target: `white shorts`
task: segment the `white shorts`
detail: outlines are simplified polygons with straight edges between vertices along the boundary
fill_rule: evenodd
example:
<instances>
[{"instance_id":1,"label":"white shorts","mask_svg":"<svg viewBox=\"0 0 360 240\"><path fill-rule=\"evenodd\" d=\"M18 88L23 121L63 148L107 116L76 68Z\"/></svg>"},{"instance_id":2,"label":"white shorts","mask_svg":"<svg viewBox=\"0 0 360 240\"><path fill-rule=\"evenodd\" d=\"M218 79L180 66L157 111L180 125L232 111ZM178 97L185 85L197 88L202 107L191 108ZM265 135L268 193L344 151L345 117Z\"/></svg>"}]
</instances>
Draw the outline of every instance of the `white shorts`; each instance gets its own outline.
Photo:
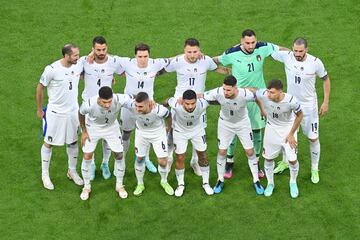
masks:
<instances>
[{"instance_id":1,"label":"white shorts","mask_svg":"<svg viewBox=\"0 0 360 240\"><path fill-rule=\"evenodd\" d=\"M44 142L51 145L58 146L62 146L65 144L70 144L76 142L78 139L78 127L79 129L78 110L66 114L58 113L47 109L46 114L46 128L44 136Z\"/></svg>"},{"instance_id":2,"label":"white shorts","mask_svg":"<svg viewBox=\"0 0 360 240\"><path fill-rule=\"evenodd\" d=\"M227 121L225 121L220 118L219 117L218 124L218 143L219 149L228 149L235 135L238 136L239 139L244 149L252 149L253 147L253 138L251 124L249 118L246 118L240 122L235 124Z\"/></svg>"},{"instance_id":3,"label":"white shorts","mask_svg":"<svg viewBox=\"0 0 360 240\"><path fill-rule=\"evenodd\" d=\"M294 149L290 147L289 143L285 143L287 135L288 135L291 129L291 127L287 128L288 127L283 127L279 129L277 129L273 127L271 127L267 124L265 128L264 140L263 147L263 157L270 160L275 159L282 151L284 149L287 161L292 161L297 160L297 148ZM297 141L297 133L295 133L295 138Z\"/></svg>"},{"instance_id":4,"label":"white shorts","mask_svg":"<svg viewBox=\"0 0 360 240\"><path fill-rule=\"evenodd\" d=\"M113 152L118 153L123 152L123 146L119 125L117 124L113 124L113 125L103 128L98 127L94 126L90 127L87 127L87 131L90 139L90 143L87 139L84 145L81 150L85 153L91 153L95 151L97 144L97 143L100 139L104 139L108 144L110 148Z\"/></svg>"},{"instance_id":5,"label":"white shorts","mask_svg":"<svg viewBox=\"0 0 360 240\"><path fill-rule=\"evenodd\" d=\"M306 136L310 139L315 139L319 137L319 120L317 104L316 107L302 107L303 117L302 121L301 122L301 128L305 136Z\"/></svg>"},{"instance_id":6,"label":"white shorts","mask_svg":"<svg viewBox=\"0 0 360 240\"><path fill-rule=\"evenodd\" d=\"M145 157L146 154L150 146L150 144L152 145L155 153L158 158L164 158L168 156L168 149L167 136L165 127L163 127L163 128L155 132L148 133L138 129L135 130L135 152L136 156L141 157Z\"/></svg>"},{"instance_id":7,"label":"white shorts","mask_svg":"<svg viewBox=\"0 0 360 240\"><path fill-rule=\"evenodd\" d=\"M175 151L176 154L181 154L185 153L187 148L188 142L190 140L194 149L201 152L205 151L207 147L206 138L206 134L204 128L198 128L198 129L191 132L185 132L187 133L177 131L175 128L173 131L173 139Z\"/></svg>"},{"instance_id":8,"label":"white shorts","mask_svg":"<svg viewBox=\"0 0 360 240\"><path fill-rule=\"evenodd\" d=\"M134 113L129 110L125 108L121 108L121 127L123 131L133 131L131 130L135 129L136 123L136 119L134 117Z\"/></svg>"}]
</instances>

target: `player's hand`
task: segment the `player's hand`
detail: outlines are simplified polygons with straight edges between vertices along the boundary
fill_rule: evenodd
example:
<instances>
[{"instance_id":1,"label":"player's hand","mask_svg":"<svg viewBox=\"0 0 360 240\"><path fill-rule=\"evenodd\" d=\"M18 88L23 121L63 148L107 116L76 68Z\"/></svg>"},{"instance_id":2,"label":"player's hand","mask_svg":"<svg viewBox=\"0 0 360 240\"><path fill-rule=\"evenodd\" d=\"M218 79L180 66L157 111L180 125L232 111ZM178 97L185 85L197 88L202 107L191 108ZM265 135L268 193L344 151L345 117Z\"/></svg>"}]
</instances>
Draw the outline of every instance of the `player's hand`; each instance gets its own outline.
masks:
<instances>
[{"instance_id":1,"label":"player's hand","mask_svg":"<svg viewBox=\"0 0 360 240\"><path fill-rule=\"evenodd\" d=\"M89 136L87 132L88 131L82 131L81 141L81 145L84 146L86 140L88 140L90 142L91 141Z\"/></svg>"},{"instance_id":2,"label":"player's hand","mask_svg":"<svg viewBox=\"0 0 360 240\"><path fill-rule=\"evenodd\" d=\"M87 58L87 62L90 64L92 64L94 62L95 58L95 56L94 51L92 51L88 54Z\"/></svg>"},{"instance_id":3,"label":"player's hand","mask_svg":"<svg viewBox=\"0 0 360 240\"><path fill-rule=\"evenodd\" d=\"M261 114L262 118L266 118L267 116L267 111L266 113L265 109L261 109Z\"/></svg>"},{"instance_id":4,"label":"player's hand","mask_svg":"<svg viewBox=\"0 0 360 240\"><path fill-rule=\"evenodd\" d=\"M150 103L150 109L154 109L156 105L156 102L154 100L150 100L149 105Z\"/></svg>"},{"instance_id":5,"label":"player's hand","mask_svg":"<svg viewBox=\"0 0 360 240\"><path fill-rule=\"evenodd\" d=\"M177 103L180 105L184 104L183 103L183 99L184 98L180 97L177 99Z\"/></svg>"},{"instance_id":6,"label":"player's hand","mask_svg":"<svg viewBox=\"0 0 360 240\"><path fill-rule=\"evenodd\" d=\"M291 148L294 149L297 147L297 141L295 139L294 135L290 134L286 137L286 139L285 143L286 143L288 142Z\"/></svg>"},{"instance_id":7,"label":"player's hand","mask_svg":"<svg viewBox=\"0 0 360 240\"><path fill-rule=\"evenodd\" d=\"M323 103L320 108L320 109L319 113L321 117L325 116L327 114L328 110L328 104L327 103Z\"/></svg>"},{"instance_id":8,"label":"player's hand","mask_svg":"<svg viewBox=\"0 0 360 240\"><path fill-rule=\"evenodd\" d=\"M44 117L44 111L41 109L37 109L37 113L36 111L37 116L41 119Z\"/></svg>"},{"instance_id":9,"label":"player's hand","mask_svg":"<svg viewBox=\"0 0 360 240\"><path fill-rule=\"evenodd\" d=\"M204 96L204 94L202 93L197 93L196 96L197 94L197 98L203 98Z\"/></svg>"}]
</instances>

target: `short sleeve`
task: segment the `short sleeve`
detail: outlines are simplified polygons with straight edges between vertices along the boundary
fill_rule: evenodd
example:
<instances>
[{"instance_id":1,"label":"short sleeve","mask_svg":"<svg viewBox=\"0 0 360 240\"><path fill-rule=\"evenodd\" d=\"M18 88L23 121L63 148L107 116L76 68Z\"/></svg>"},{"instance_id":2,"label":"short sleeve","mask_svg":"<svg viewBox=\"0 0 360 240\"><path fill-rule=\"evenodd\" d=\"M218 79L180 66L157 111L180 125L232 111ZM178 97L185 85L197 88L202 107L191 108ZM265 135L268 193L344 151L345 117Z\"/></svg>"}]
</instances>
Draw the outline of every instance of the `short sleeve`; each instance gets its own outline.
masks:
<instances>
[{"instance_id":1,"label":"short sleeve","mask_svg":"<svg viewBox=\"0 0 360 240\"><path fill-rule=\"evenodd\" d=\"M296 114L302 110L301 107L300 103L298 101L295 96L291 96L293 97L290 100L290 106L294 113L296 113Z\"/></svg>"},{"instance_id":2,"label":"short sleeve","mask_svg":"<svg viewBox=\"0 0 360 240\"><path fill-rule=\"evenodd\" d=\"M316 65L316 75L321 78L325 77L327 74L327 72L324 66L324 65L321 60L317 58L315 61Z\"/></svg>"},{"instance_id":3,"label":"short sleeve","mask_svg":"<svg viewBox=\"0 0 360 240\"><path fill-rule=\"evenodd\" d=\"M176 67L178 62L179 62L179 56L176 57L169 61L171 62L165 67L165 71L168 72L172 72L176 71Z\"/></svg>"},{"instance_id":4,"label":"short sleeve","mask_svg":"<svg viewBox=\"0 0 360 240\"><path fill-rule=\"evenodd\" d=\"M266 54L265 52L266 56L269 56L274 53L279 51L279 46L272 43L270 43L268 42L265 48L266 52Z\"/></svg>"},{"instance_id":5,"label":"short sleeve","mask_svg":"<svg viewBox=\"0 0 360 240\"><path fill-rule=\"evenodd\" d=\"M53 78L53 67L49 65L45 67L44 71L41 76L39 81L42 85L46 87L47 86L48 86L50 82Z\"/></svg>"},{"instance_id":6,"label":"short sleeve","mask_svg":"<svg viewBox=\"0 0 360 240\"><path fill-rule=\"evenodd\" d=\"M244 97L246 101L255 101L256 98L254 93L247 89L243 88L239 88L239 93Z\"/></svg>"},{"instance_id":7,"label":"short sleeve","mask_svg":"<svg viewBox=\"0 0 360 240\"><path fill-rule=\"evenodd\" d=\"M207 101L215 101L217 100L217 96L219 93L220 88L215 88L217 89L213 89L209 91L206 91L204 94L204 99Z\"/></svg>"},{"instance_id":8,"label":"short sleeve","mask_svg":"<svg viewBox=\"0 0 360 240\"><path fill-rule=\"evenodd\" d=\"M261 100L265 100L263 99L267 98L267 89L258 89L255 94L256 98L260 99Z\"/></svg>"},{"instance_id":9,"label":"short sleeve","mask_svg":"<svg viewBox=\"0 0 360 240\"><path fill-rule=\"evenodd\" d=\"M287 51L275 51L277 52L273 52L271 55L273 59L279 61L279 62L283 62L285 61L285 57L290 53Z\"/></svg>"},{"instance_id":10,"label":"short sleeve","mask_svg":"<svg viewBox=\"0 0 360 240\"><path fill-rule=\"evenodd\" d=\"M170 63L169 59L165 58L157 58L159 59L155 59L155 62L157 71L159 71L169 65L169 61Z\"/></svg>"},{"instance_id":11,"label":"short sleeve","mask_svg":"<svg viewBox=\"0 0 360 240\"><path fill-rule=\"evenodd\" d=\"M175 108L176 106L177 100L173 97L172 97L168 99L168 103L171 108Z\"/></svg>"},{"instance_id":12,"label":"short sleeve","mask_svg":"<svg viewBox=\"0 0 360 240\"><path fill-rule=\"evenodd\" d=\"M226 66L231 64L231 59L228 54L227 55L225 51L220 57L219 55L219 61L222 65Z\"/></svg>"},{"instance_id":13,"label":"short sleeve","mask_svg":"<svg viewBox=\"0 0 360 240\"><path fill-rule=\"evenodd\" d=\"M118 69L117 69L120 73L121 69L122 71L121 73L127 69L131 59L127 57L123 57L115 56L114 57L118 63L119 65Z\"/></svg>"},{"instance_id":14,"label":"short sleeve","mask_svg":"<svg viewBox=\"0 0 360 240\"><path fill-rule=\"evenodd\" d=\"M207 64L207 70L213 71L213 70L217 69L217 65L214 61L213 59L208 56L205 56L205 60Z\"/></svg>"},{"instance_id":15,"label":"short sleeve","mask_svg":"<svg viewBox=\"0 0 360 240\"><path fill-rule=\"evenodd\" d=\"M89 113L90 111L90 99L87 99L89 100L83 102L80 107L79 110L79 111L81 115L85 115Z\"/></svg>"},{"instance_id":16,"label":"short sleeve","mask_svg":"<svg viewBox=\"0 0 360 240\"><path fill-rule=\"evenodd\" d=\"M156 113L159 117L164 119L168 117L170 113L170 111L165 107L163 105L157 104L156 109L157 107L157 113Z\"/></svg>"}]
</instances>

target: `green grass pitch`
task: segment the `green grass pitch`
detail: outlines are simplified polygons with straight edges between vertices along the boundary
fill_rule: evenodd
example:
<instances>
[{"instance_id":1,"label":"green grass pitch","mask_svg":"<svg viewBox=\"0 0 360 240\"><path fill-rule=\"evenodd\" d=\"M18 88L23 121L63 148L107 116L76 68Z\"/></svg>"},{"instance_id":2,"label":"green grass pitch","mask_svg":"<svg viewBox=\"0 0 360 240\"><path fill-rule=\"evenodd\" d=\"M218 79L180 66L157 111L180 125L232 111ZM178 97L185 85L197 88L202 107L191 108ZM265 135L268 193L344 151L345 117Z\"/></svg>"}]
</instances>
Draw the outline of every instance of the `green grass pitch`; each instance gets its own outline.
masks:
<instances>
[{"instance_id":1,"label":"green grass pitch","mask_svg":"<svg viewBox=\"0 0 360 240\"><path fill-rule=\"evenodd\" d=\"M88 0L60 1L20 0L8 1L0 0L1 19L0 24L1 81L0 156L0 239L225 239L360 239L359 163L360 83L359 78L360 4L357 0L329 1L312 0L267 1L261 0L223 1L172 1L141 1L137 0L103 1ZM79 197L81 189L66 179L67 159L64 147L54 148L50 172L56 190L52 192L43 189L41 182L40 149L42 142L40 135L41 124L36 115L35 92L36 85L45 66L61 57L60 49L66 42L74 42L80 46L82 56L90 51L92 38L96 35L103 35L107 38L110 53L122 56L133 56L133 46L139 42L147 42L151 47L151 57L169 57L183 52L183 41L190 36L200 40L202 51L211 57L220 54L229 47L239 42L241 31L250 27L256 31L258 39L289 47L295 37L304 36L309 40L310 53L322 59L329 73L332 83L329 114L320 121L321 140L320 183L315 185L310 182L310 160L308 144L303 135L299 134L300 147L299 151L300 169L298 180L300 195L296 200L291 199L288 190L288 172L275 178L277 186L273 196L269 198L255 195L243 150L238 147L233 180L227 182L223 194L207 197L201 187L201 179L193 174L187 162L185 179L187 183L185 195L179 199L165 195L159 185L160 175L145 174L146 191L142 197L135 197L131 194L136 184L133 168L134 154L128 155L125 182L129 195L129 199L121 200L115 191L115 179L103 180L99 174L93 184L93 192L89 201L83 202ZM208 152L211 168L211 186L216 183L216 124L218 113L218 107L211 107L208 113ZM166 74L157 79L155 87L155 98L160 101L172 94L176 85L175 74ZM283 65L269 58L265 65L265 76L267 80L285 77ZM207 89L219 86L224 76L210 72L207 83ZM118 82L114 88L118 92L123 92L124 78L118 78ZM321 81L317 81L318 95L321 103L323 94ZM168 180L174 187L177 181L172 171ZM101 154L99 150L96 155L99 161Z\"/></svg>"}]
</instances>

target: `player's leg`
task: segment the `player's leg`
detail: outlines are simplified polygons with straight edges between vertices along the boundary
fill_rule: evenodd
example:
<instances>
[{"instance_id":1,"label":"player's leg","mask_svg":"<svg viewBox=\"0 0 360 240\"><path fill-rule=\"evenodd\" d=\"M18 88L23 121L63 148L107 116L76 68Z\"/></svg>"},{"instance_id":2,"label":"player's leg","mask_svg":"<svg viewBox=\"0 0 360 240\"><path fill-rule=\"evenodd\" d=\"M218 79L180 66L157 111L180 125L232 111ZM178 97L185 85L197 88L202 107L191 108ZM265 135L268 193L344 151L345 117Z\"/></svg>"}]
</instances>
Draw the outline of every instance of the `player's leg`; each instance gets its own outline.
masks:
<instances>
[{"instance_id":1,"label":"player's leg","mask_svg":"<svg viewBox=\"0 0 360 240\"><path fill-rule=\"evenodd\" d=\"M79 112L75 111L68 115L67 114L66 135L66 139L67 147L66 149L68 157L68 171L67 176L74 181L75 184L81 186L84 184L83 180L81 179L76 170L76 167L78 159L78 153L79 153L77 141L78 137L79 122L78 117L78 113Z\"/></svg>"},{"instance_id":2,"label":"player's leg","mask_svg":"<svg viewBox=\"0 0 360 240\"><path fill-rule=\"evenodd\" d=\"M310 143L311 164L311 181L315 184L319 182L319 170L318 165L319 167L320 153L320 142L318 138L314 139L309 139Z\"/></svg>"},{"instance_id":3,"label":"player's leg","mask_svg":"<svg viewBox=\"0 0 360 240\"><path fill-rule=\"evenodd\" d=\"M285 152L286 156L286 157L289 161L290 177L289 185L290 187L290 194L292 198L297 198L299 194L299 192L296 180L298 175L299 169L299 163L297 160L297 146L296 148L292 148L289 143L283 143L283 148ZM296 141L297 141L297 135L295 132L294 136Z\"/></svg>"},{"instance_id":4,"label":"player's leg","mask_svg":"<svg viewBox=\"0 0 360 240\"><path fill-rule=\"evenodd\" d=\"M227 150L226 162L224 178L227 179L231 179L233 174L234 159L234 155L237 144L237 139L235 135L230 145Z\"/></svg>"},{"instance_id":5,"label":"player's leg","mask_svg":"<svg viewBox=\"0 0 360 240\"><path fill-rule=\"evenodd\" d=\"M55 189L54 188L54 186L50 178L49 172L49 168L52 152L52 147L51 145L44 142L41 148L41 158L42 164L41 162L42 175L42 179L43 185L46 189L51 190Z\"/></svg>"},{"instance_id":6,"label":"player's leg","mask_svg":"<svg viewBox=\"0 0 360 240\"><path fill-rule=\"evenodd\" d=\"M77 142L74 142L74 143L66 145L66 150L68 157L68 168L67 177L71 180L73 180L75 184L81 186L84 184L83 180L78 174L76 170L78 155L79 149L78 151L78 146Z\"/></svg>"},{"instance_id":7,"label":"player's leg","mask_svg":"<svg viewBox=\"0 0 360 240\"><path fill-rule=\"evenodd\" d=\"M144 178L145 170L145 159L147 148L149 148L150 143L147 138L143 135L141 131L136 130L135 133L135 150L136 156L134 170L135 168L135 173L137 180L137 185L133 193L136 196L140 196L143 192L145 189L143 178Z\"/></svg>"},{"instance_id":8,"label":"player's leg","mask_svg":"<svg viewBox=\"0 0 360 240\"><path fill-rule=\"evenodd\" d=\"M173 140L173 131L172 129L167 133L168 147L168 165L167 163L168 174L171 170L171 169L173 162L173 153L175 148Z\"/></svg>"},{"instance_id":9,"label":"player's leg","mask_svg":"<svg viewBox=\"0 0 360 240\"><path fill-rule=\"evenodd\" d=\"M165 128L161 130L157 136L153 136L152 140L151 140L154 151L158 159L158 171L161 177L161 179L160 184L165 191L168 195L174 195L174 191L172 187L170 185L167 180L168 172L167 168L168 160L168 149L167 136Z\"/></svg>"},{"instance_id":10,"label":"player's leg","mask_svg":"<svg viewBox=\"0 0 360 240\"><path fill-rule=\"evenodd\" d=\"M226 153L227 149L230 145L235 135L234 131L230 128L226 122L220 119L218 121L217 137L218 135L218 144L217 165L217 171L218 177L217 182L214 188L214 193L217 194L221 192L222 192L224 185L224 179L226 160Z\"/></svg>"},{"instance_id":11,"label":"player's leg","mask_svg":"<svg viewBox=\"0 0 360 240\"><path fill-rule=\"evenodd\" d=\"M101 165L100 168L102 171L102 175L104 179L109 179L111 177L111 173L109 167L109 161L111 154L111 150L106 140L103 140L102 142L103 160Z\"/></svg>"},{"instance_id":12,"label":"player's leg","mask_svg":"<svg viewBox=\"0 0 360 240\"><path fill-rule=\"evenodd\" d=\"M176 131L173 132L173 138L172 136L174 149L176 156L176 165L175 172L178 184L178 185L175 191L175 196L180 198L183 194L185 189L184 172L185 174L185 156L188 143L188 139L185 137L183 133L180 133Z\"/></svg>"},{"instance_id":13,"label":"player's leg","mask_svg":"<svg viewBox=\"0 0 360 240\"><path fill-rule=\"evenodd\" d=\"M257 158L259 159L260 157L261 152L262 148L262 134L261 129L253 129L252 132L253 136L254 150ZM260 165L259 163L258 166L258 176L259 178L263 178L265 175L263 171L261 170Z\"/></svg>"},{"instance_id":14,"label":"player's leg","mask_svg":"<svg viewBox=\"0 0 360 240\"><path fill-rule=\"evenodd\" d=\"M268 197L272 195L275 186L274 183L274 169L275 165L274 160L282 150L282 146L281 144L283 140L284 139L279 139L274 136L278 136L277 135L272 128L267 127L265 130L264 139L263 152L263 156L265 160L264 165L265 172L267 180L267 186L264 192L264 195Z\"/></svg>"}]
</instances>

